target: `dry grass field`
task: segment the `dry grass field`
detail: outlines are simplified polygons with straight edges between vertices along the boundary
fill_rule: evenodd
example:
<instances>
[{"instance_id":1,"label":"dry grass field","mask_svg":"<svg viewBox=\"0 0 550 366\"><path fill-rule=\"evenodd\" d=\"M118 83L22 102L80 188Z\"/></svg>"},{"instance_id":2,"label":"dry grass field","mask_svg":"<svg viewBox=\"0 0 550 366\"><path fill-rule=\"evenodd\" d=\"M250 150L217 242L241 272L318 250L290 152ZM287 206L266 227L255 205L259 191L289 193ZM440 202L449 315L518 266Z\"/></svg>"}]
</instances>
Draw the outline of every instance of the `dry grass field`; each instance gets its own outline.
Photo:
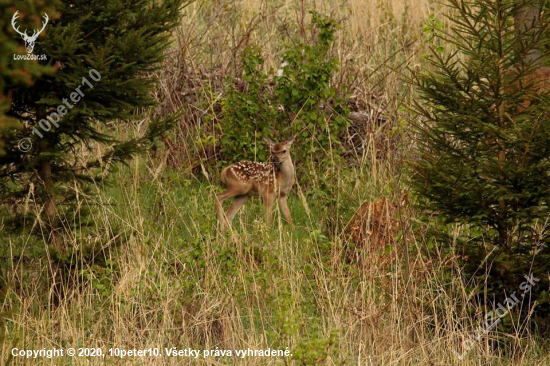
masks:
<instances>
[{"instance_id":1,"label":"dry grass field","mask_svg":"<svg viewBox=\"0 0 550 366\"><path fill-rule=\"evenodd\" d=\"M168 58L157 72L159 79L154 116L164 116L182 106L186 111L178 125L151 154L134 159L128 166L118 169L106 190L98 185L90 195L74 187L81 203L93 203L88 221L73 218L77 228L69 239L71 271L60 273L55 264L59 260L31 237L2 235L2 275L10 287L0 297L0 325L4 334L0 350L0 363L13 365L52 364L91 365L427 365L550 365L548 346L537 340L529 326L511 316L513 334L496 329L481 338L463 358L456 357L489 309L471 305L470 290L457 260L460 254L427 256L425 248L433 244L413 198L403 180L411 142L407 123L414 117L408 108L416 93L403 79L411 69L427 67L422 56L433 42L428 31L430 22L444 22L445 6L433 0L285 0L203 0L186 6L181 26L175 30ZM223 234L218 230L213 197L223 189L212 163L218 153L205 136L216 138L220 99L227 78L234 78L244 46L259 45L269 68L277 68L288 33L309 37L310 9L337 19L340 26L332 52L341 64L331 83L350 96L350 111L370 115L351 124L345 164L333 162L307 174L315 178L297 182L288 201L297 229L291 230L277 211L273 229L265 226L261 201L252 199L236 216L233 231ZM33 360L10 356L13 346L22 349L80 348L159 349L164 356L42 358ZM167 357L164 348L210 350L289 349L293 357L226 357ZM138 135L147 125L146 118L129 129L120 129L121 136ZM297 140L292 150L305 149L310 142ZM307 169L308 161L296 161L297 169ZM86 265L93 256L99 264ZM364 222L376 223L366 228Z\"/></svg>"}]
</instances>

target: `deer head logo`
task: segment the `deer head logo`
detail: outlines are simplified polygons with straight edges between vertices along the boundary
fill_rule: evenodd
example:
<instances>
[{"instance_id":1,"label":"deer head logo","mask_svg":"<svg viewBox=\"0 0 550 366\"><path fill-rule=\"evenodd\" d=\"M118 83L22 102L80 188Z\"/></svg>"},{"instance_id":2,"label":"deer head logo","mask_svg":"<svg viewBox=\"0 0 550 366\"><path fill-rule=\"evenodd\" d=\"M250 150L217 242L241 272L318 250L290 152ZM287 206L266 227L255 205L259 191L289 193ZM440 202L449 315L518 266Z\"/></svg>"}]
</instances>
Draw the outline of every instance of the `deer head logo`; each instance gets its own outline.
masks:
<instances>
[{"instance_id":1,"label":"deer head logo","mask_svg":"<svg viewBox=\"0 0 550 366\"><path fill-rule=\"evenodd\" d=\"M15 22L18 17L18 11L16 11L12 18L12 23L11 21L12 26L17 33L21 35L25 43L25 47L28 53L32 53L35 45L35 42L38 36L44 29L47 24L49 19L47 14L44 15L45 21L41 30L37 31L38 30L34 30L33 34L31 36L27 35L27 31L26 29L24 33L20 31L18 26L17 28Z\"/></svg>"}]
</instances>

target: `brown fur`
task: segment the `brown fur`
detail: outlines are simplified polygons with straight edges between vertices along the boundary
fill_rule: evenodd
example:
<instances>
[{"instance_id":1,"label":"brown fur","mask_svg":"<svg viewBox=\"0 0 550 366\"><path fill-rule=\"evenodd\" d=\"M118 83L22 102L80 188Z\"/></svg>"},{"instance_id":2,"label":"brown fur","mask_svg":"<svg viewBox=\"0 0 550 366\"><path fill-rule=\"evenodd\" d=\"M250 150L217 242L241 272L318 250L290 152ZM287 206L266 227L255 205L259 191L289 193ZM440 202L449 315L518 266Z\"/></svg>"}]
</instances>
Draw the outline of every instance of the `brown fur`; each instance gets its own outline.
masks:
<instances>
[{"instance_id":1,"label":"brown fur","mask_svg":"<svg viewBox=\"0 0 550 366\"><path fill-rule=\"evenodd\" d=\"M295 172L289 150L295 137L288 141L276 144L266 138L272 154L270 161L261 163L257 162L242 161L224 168L221 173L221 181L228 187L224 192L216 196L216 211L223 230L230 225L237 211L248 201L251 196L260 196L266 208L266 224L271 225L272 206L276 198L278 199L280 207L286 220L293 226L290 211L286 201L295 181ZM236 198L225 214L222 205L223 201L232 197Z\"/></svg>"},{"instance_id":2,"label":"brown fur","mask_svg":"<svg viewBox=\"0 0 550 366\"><path fill-rule=\"evenodd\" d=\"M348 258L359 262L363 262L362 258L365 251L369 256L369 263L374 263L373 258L378 258L378 264L385 266L390 263L395 259L396 247L395 237L401 228L400 221L397 217L400 207L406 206L408 199L407 193L402 193L399 203L385 198L374 201L364 201L349 222L344 231L349 243L346 253ZM386 245L391 249L389 254L386 253Z\"/></svg>"}]
</instances>

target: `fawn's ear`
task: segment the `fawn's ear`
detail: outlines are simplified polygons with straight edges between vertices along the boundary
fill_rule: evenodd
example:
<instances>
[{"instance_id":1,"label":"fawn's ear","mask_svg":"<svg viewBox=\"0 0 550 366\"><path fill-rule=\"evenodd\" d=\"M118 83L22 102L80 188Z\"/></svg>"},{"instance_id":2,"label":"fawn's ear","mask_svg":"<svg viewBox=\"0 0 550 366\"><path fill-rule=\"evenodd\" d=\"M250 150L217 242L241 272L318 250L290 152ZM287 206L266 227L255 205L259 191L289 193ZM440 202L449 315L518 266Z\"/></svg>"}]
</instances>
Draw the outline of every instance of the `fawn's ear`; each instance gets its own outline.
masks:
<instances>
[{"instance_id":1,"label":"fawn's ear","mask_svg":"<svg viewBox=\"0 0 550 366\"><path fill-rule=\"evenodd\" d=\"M263 138L269 148L272 149L275 144L275 143L268 138L266 137Z\"/></svg>"},{"instance_id":2,"label":"fawn's ear","mask_svg":"<svg viewBox=\"0 0 550 366\"><path fill-rule=\"evenodd\" d=\"M295 139L298 135L299 134L296 134L290 138L286 143L289 147L290 147Z\"/></svg>"}]
</instances>

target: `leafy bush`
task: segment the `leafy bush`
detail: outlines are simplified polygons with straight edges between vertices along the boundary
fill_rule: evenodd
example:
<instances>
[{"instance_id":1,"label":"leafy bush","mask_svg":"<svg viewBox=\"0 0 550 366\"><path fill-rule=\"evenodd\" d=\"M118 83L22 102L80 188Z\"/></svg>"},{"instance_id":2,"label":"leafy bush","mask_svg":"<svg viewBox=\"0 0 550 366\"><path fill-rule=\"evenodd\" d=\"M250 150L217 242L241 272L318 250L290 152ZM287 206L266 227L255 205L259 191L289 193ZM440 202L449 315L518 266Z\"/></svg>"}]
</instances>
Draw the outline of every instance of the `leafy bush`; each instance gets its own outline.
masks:
<instances>
[{"instance_id":1,"label":"leafy bush","mask_svg":"<svg viewBox=\"0 0 550 366\"><path fill-rule=\"evenodd\" d=\"M307 149L305 144L293 154L299 157L313 157L313 161L321 161L326 153L332 150L340 152L340 135L348 127L347 108L330 81L332 74L338 70L338 62L330 53L331 46L335 39L335 33L338 27L335 19L325 18L312 11L312 30L317 36L314 44L307 44L300 40L288 43L282 55L281 69L263 72L264 60L258 47L247 47L243 56L243 70L242 83L230 82L225 92L226 97L223 101L221 126L223 133L221 140L221 152L225 160L233 162L240 159L259 160L266 160L266 148L261 137L268 137L277 140L298 132L302 141L312 140Z\"/></svg>"}]
</instances>

